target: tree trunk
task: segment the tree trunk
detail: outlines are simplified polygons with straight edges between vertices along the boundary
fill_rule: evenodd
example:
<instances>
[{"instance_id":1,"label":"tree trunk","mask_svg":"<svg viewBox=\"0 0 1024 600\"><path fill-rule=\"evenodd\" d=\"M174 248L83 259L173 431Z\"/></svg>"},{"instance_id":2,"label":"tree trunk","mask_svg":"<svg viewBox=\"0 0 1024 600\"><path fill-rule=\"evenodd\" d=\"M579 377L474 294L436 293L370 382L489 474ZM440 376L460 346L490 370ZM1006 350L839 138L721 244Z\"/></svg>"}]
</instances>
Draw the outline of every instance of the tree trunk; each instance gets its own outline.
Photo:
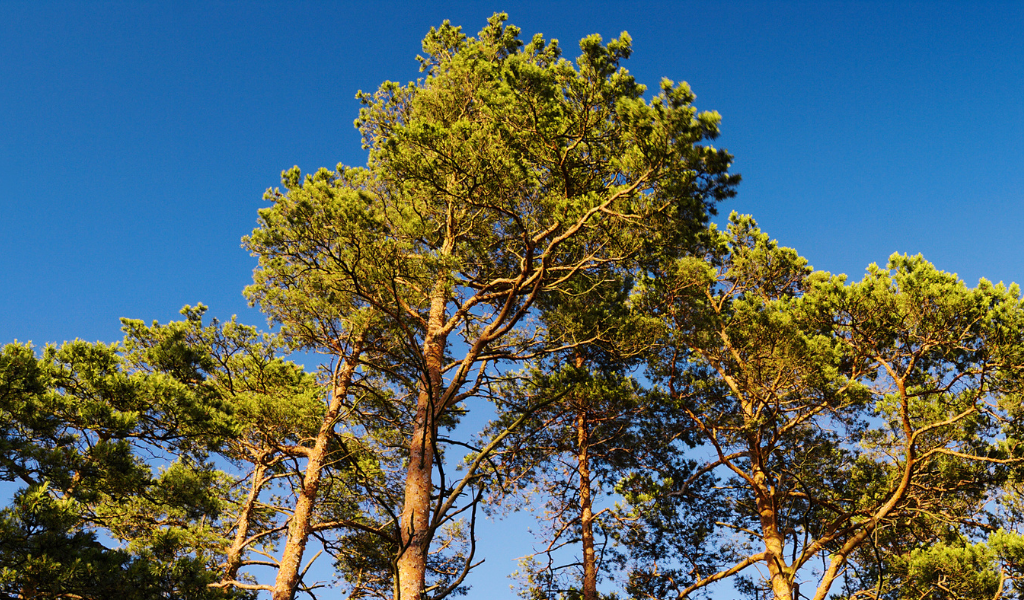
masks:
<instances>
[{"instance_id":1,"label":"tree trunk","mask_svg":"<svg viewBox=\"0 0 1024 600\"><path fill-rule=\"evenodd\" d=\"M578 450L577 460L580 479L579 486L581 517L581 533L583 549L583 578L582 593L583 600L597 600L596 578L596 558L593 528L593 518L591 488L591 479L589 467L589 434L586 410L581 407L576 419Z\"/></svg>"},{"instance_id":2,"label":"tree trunk","mask_svg":"<svg viewBox=\"0 0 1024 600\"><path fill-rule=\"evenodd\" d=\"M322 450L318 435L317 445L309 453L308 460L303 482L295 508L289 524L287 540L275 583L272 600L292 600L299 582L301 563L306 545L311 531L310 522L320 483L326 444Z\"/></svg>"},{"instance_id":3,"label":"tree trunk","mask_svg":"<svg viewBox=\"0 0 1024 600\"><path fill-rule=\"evenodd\" d=\"M432 413L432 403L427 392L421 392L418 404L411 443L403 509L401 516L401 532L402 552L397 562L398 590L399 594L396 600L419 600L426 586L426 566L430 540L430 495L432 488L432 466L435 449L435 441Z\"/></svg>"},{"instance_id":4,"label":"tree trunk","mask_svg":"<svg viewBox=\"0 0 1024 600\"><path fill-rule=\"evenodd\" d=\"M760 468L754 468L753 478L757 488L755 492L757 506L761 523L762 533L766 551L766 560L774 600L793 600L792 582L784 555L784 537L781 533L778 526L778 516L772 491L767 483L767 477Z\"/></svg>"},{"instance_id":5,"label":"tree trunk","mask_svg":"<svg viewBox=\"0 0 1024 600\"><path fill-rule=\"evenodd\" d=\"M770 538L766 538L766 543L768 567L774 600L793 600L793 583L783 560L783 546L781 536L777 536Z\"/></svg>"},{"instance_id":6,"label":"tree trunk","mask_svg":"<svg viewBox=\"0 0 1024 600\"><path fill-rule=\"evenodd\" d=\"M236 532L233 542L226 552L226 568L222 579L226 581L235 580L242 561L242 556L250 530L253 510L264 482L264 478L267 468L263 463L264 456L256 456L249 493L236 522Z\"/></svg>"},{"instance_id":7,"label":"tree trunk","mask_svg":"<svg viewBox=\"0 0 1024 600\"><path fill-rule=\"evenodd\" d=\"M344 364L337 377L330 404L320 427L313 447L308 450L307 461L302 484L293 514L290 519L287 538L277 575L272 596L273 600L292 600L301 577L301 563L308 538L312 531L311 522L316 502L329 443L355 370L360 352L358 344L353 350L352 356Z\"/></svg>"},{"instance_id":8,"label":"tree trunk","mask_svg":"<svg viewBox=\"0 0 1024 600\"><path fill-rule=\"evenodd\" d=\"M431 499L433 465L436 449L437 419L444 410L442 374L446 337L439 333L444 323L447 298L445 285L440 281L432 291L430 312L424 339L425 374L420 383L416 414L411 435L409 462L406 480L404 501L400 520L402 549L396 565L397 571L396 600L420 600L425 592L428 554L433 535L431 524Z\"/></svg>"}]
</instances>

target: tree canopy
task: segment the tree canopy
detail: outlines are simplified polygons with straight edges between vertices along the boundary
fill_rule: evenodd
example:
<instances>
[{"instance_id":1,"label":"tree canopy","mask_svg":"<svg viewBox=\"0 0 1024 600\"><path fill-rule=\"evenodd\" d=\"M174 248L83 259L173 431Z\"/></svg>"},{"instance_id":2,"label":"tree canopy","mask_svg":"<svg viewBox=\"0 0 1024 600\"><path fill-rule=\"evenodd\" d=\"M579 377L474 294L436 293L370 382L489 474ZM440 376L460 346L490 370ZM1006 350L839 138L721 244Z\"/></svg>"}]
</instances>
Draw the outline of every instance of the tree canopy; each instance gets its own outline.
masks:
<instances>
[{"instance_id":1,"label":"tree canopy","mask_svg":"<svg viewBox=\"0 0 1024 600\"><path fill-rule=\"evenodd\" d=\"M474 38L446 21L425 36L419 80L358 94L366 166L285 172L243 245L258 261L246 297L266 315L275 333L206 317L206 306L184 307L182 320L163 324L124 319L119 343L7 344L0 353L0 479L20 485L0 515L0 595L12 598L315 598L327 584L352 598L437 599L469 593L478 564L477 516L532 507L545 521L535 548L523 548L519 594L530 599L684 599L725 593L780 599L1021 598L1021 400L1024 389L1024 311L1019 288L981 281L974 289L917 256L893 255L885 266L871 265L861 282L814 270L792 249L779 247L749 216L732 215L724 231L708 223L718 204L737 192L729 152L714 147L720 116L696 110L689 85L663 80L652 94L621 65L632 54L630 36L583 38L576 61L564 59L559 42L537 35L527 41L497 13ZM288 359L293 351L322 357L315 373Z\"/></svg>"}]
</instances>

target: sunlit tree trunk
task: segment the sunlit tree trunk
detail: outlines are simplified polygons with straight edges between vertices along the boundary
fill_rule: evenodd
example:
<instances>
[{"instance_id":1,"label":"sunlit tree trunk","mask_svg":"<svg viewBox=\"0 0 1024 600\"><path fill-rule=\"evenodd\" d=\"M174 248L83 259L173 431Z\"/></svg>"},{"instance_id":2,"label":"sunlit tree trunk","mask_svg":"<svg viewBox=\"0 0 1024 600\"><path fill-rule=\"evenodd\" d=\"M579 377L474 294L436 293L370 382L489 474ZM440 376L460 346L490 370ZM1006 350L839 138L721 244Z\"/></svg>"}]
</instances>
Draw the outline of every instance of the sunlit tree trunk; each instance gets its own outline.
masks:
<instances>
[{"instance_id":1,"label":"sunlit tree trunk","mask_svg":"<svg viewBox=\"0 0 1024 600\"><path fill-rule=\"evenodd\" d=\"M591 481L589 458L589 426L586 410L581 407L576 420L578 451L578 468L580 477L579 486L581 516L581 533L583 549L583 569L584 573L582 586L583 600L597 600L596 582L597 578L596 565L596 557L593 528L593 515Z\"/></svg>"},{"instance_id":2,"label":"sunlit tree trunk","mask_svg":"<svg viewBox=\"0 0 1024 600\"><path fill-rule=\"evenodd\" d=\"M235 580L242 562L242 557L251 526L253 512L260 492L264 483L264 477L268 468L263 462L264 456L257 456L255 460L255 465L251 477L251 483L249 492L237 518L235 535L231 545L226 552L226 562L223 580L228 581Z\"/></svg>"},{"instance_id":3,"label":"sunlit tree trunk","mask_svg":"<svg viewBox=\"0 0 1024 600\"><path fill-rule=\"evenodd\" d=\"M775 523L775 513L769 508L763 508L762 513L763 534L766 551L766 558L772 591L774 600L793 600L792 589L793 583L784 560L784 540ZM770 524L764 525L767 520Z\"/></svg>"},{"instance_id":4,"label":"sunlit tree trunk","mask_svg":"<svg viewBox=\"0 0 1024 600\"><path fill-rule=\"evenodd\" d=\"M302 575L301 564L306 545L312 530L312 520L321 481L322 473L328 454L330 440L333 434L357 364L360 349L358 343L349 358L345 360L335 379L335 385L328 408L317 434L314 444L306 453L307 462L297 501L289 523L287 538L277 575L272 596L274 600L292 600Z\"/></svg>"},{"instance_id":5,"label":"sunlit tree trunk","mask_svg":"<svg viewBox=\"0 0 1024 600\"><path fill-rule=\"evenodd\" d=\"M405 488L405 498L401 519L401 541L403 550L397 562L399 599L404 600L420 598L425 588L426 566L430 540L429 532L430 516L430 494L432 487L432 466L435 450L434 432L431 401L428 392L420 392L410 449L409 462Z\"/></svg>"},{"instance_id":6,"label":"sunlit tree trunk","mask_svg":"<svg viewBox=\"0 0 1024 600\"><path fill-rule=\"evenodd\" d=\"M442 372L446 337L438 334L445 322L446 289L443 283L439 283L432 294L430 311L424 345L425 373L418 396L416 413L411 436L408 469L406 477L404 502L400 521L402 550L397 562L398 592L397 600L417 600L422 597L426 588L427 559L432 538L430 496L431 498L433 464L436 451L437 417L443 409L440 398L443 387Z\"/></svg>"}]
</instances>

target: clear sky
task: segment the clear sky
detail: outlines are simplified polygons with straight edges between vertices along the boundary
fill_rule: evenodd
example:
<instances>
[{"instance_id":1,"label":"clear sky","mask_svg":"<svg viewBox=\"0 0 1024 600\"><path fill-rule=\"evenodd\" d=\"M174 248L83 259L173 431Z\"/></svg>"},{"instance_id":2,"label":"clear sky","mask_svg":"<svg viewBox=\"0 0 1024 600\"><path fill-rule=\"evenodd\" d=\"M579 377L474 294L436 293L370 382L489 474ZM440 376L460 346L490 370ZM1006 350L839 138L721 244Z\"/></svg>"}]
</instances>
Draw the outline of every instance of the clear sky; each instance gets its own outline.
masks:
<instances>
[{"instance_id":1,"label":"clear sky","mask_svg":"<svg viewBox=\"0 0 1024 600\"><path fill-rule=\"evenodd\" d=\"M753 214L769 234L802 253L817 268L859 276L870 261L883 263L892 252L918 253L967 280L1024 281L1020 243L1024 214L1024 2L881 2L385 2L67 2L0 0L0 245L0 341L118 340L120 316L168 321L183 304L208 303L213 315L263 323L241 296L255 262L240 247L240 237L252 230L264 189L279 184L280 171L297 164L305 170L366 161L352 122L357 113L356 90L373 90L382 80L415 80L420 38L445 18L475 34L494 11L505 10L527 38L537 32L559 39L567 56L574 58L578 39L595 31L607 39L626 29L634 39L634 55L625 66L652 88L663 77L690 82L700 109L722 113L722 136L715 145L731 150L743 179L738 196L720 208ZM488 574L473 578L477 598L486 589L506 589L507 564L492 558Z\"/></svg>"}]
</instances>

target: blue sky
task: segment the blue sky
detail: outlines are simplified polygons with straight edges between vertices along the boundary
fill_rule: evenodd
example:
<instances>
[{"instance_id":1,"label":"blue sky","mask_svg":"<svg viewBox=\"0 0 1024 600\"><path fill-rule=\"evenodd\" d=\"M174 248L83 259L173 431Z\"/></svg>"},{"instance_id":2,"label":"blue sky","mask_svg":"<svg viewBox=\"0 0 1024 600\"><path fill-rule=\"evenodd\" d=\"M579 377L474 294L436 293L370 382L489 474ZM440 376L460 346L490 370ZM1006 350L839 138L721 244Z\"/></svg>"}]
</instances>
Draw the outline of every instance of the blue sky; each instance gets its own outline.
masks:
<instances>
[{"instance_id":1,"label":"blue sky","mask_svg":"<svg viewBox=\"0 0 1024 600\"><path fill-rule=\"evenodd\" d=\"M716 145L729 149L743 178L738 197L720 206L724 216L731 210L752 213L769 234L801 252L815 267L859 277L869 262L883 262L893 252L923 253L931 262L968 280L1024 281L1020 236L1024 223L1024 3L857 2L395 2L371 6L362 2L83 2L65 3L0 0L0 251L0 341L118 340L118 317L170 320L185 303L204 302L218 317L263 323L241 296L255 262L240 247L240 238L253 229L263 190L278 184L280 171L296 164L306 170L366 160L354 128L356 90L373 90L384 79L407 81L417 76L416 56L423 33L446 18L474 33L495 10L505 10L527 37L537 32L560 39L567 56L574 57L578 38L597 31L607 39L626 29L634 39L634 55L625 66L650 87L663 77L688 81L697 95L697 107L722 113L722 136ZM505 563L492 559L490 572L472 581L478 593L492 576L497 589L505 589Z\"/></svg>"},{"instance_id":2,"label":"blue sky","mask_svg":"<svg viewBox=\"0 0 1024 600\"><path fill-rule=\"evenodd\" d=\"M736 155L735 170L744 176L738 196L720 208L752 213L771 235L796 248L818 268L859 276L870 261L883 261L894 251L923 254L940 267L967 279L1024 280L1017 233L1024 222L1024 68L1021 3L972 4L970 10L953 3L534 2L394 3L376 8L363 3L60 3L8 1L0 3L0 170L5 190L0 203L0 340L115 339L120 316L167 320L185 303L205 302L214 314L261 321L240 296L255 261L239 248L239 238L253 228L264 189L279 183L279 171L296 164L304 169L365 162L354 128L356 90L372 90L384 79L415 79L419 41L428 28L446 18L475 32L493 10L502 9L529 35L538 32L558 38L571 56L580 37L596 31L608 38L626 29L634 39L634 57L626 63L642 82L654 86L662 76L691 82L699 107L723 114L721 145Z\"/></svg>"}]
</instances>

